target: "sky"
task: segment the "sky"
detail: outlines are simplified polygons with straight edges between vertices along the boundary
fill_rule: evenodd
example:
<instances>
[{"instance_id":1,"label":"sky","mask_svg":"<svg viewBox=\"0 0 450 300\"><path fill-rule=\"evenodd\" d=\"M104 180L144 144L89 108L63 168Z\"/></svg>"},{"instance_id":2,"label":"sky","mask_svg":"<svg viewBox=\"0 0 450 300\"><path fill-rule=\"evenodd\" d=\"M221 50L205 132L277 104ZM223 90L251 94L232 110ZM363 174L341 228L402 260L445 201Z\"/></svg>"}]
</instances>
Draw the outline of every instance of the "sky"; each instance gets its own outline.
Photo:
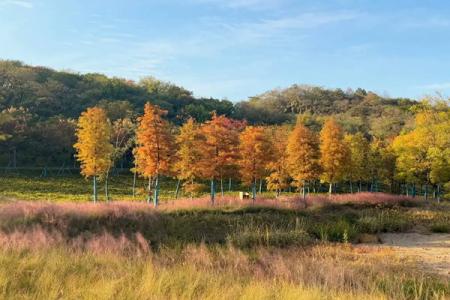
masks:
<instances>
[{"instance_id":1,"label":"sky","mask_svg":"<svg viewBox=\"0 0 450 300\"><path fill-rule=\"evenodd\" d=\"M296 83L343 89L361 87L387 96L420 98L428 94L439 92L446 96L450 94L450 1L408 0L336 0L332 1L296 0L165 0L158 1L126 0L0 0L0 59L14 59L30 64L83 73L94 72L136 80L146 76L151 76L183 86L199 97L211 97L239 101L275 88L284 88Z\"/></svg>"}]
</instances>

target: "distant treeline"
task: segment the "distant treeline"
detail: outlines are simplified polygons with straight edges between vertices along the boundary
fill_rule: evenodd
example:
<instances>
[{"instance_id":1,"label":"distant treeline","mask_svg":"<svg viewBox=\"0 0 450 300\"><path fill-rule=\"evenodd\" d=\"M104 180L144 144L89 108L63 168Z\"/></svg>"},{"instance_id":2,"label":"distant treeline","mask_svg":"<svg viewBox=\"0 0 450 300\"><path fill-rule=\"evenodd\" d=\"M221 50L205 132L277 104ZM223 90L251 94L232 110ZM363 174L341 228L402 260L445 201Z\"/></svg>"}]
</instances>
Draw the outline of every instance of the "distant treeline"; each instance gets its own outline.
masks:
<instances>
[{"instance_id":1,"label":"distant treeline","mask_svg":"<svg viewBox=\"0 0 450 300\"><path fill-rule=\"evenodd\" d=\"M0 166L8 167L27 166L57 166L75 164L73 148L76 119L89 107L98 106L106 110L111 121L127 118L134 119L143 113L144 103L149 102L167 111L167 119L177 127L191 117L200 123L211 119L212 112L239 120L245 120L250 124L265 125L295 123L296 115L301 114L309 128L319 131L326 117L333 115L348 133L362 132L368 137L387 138L397 136L400 132L414 117L410 109L416 102L410 99L383 97L364 89L346 90L296 85L283 89L272 90L244 101L233 103L228 100L194 97L192 92L173 84L148 77L136 82L120 78L110 78L104 75L95 73L83 75L71 72L57 71L44 67L29 66L17 61L0 61ZM125 155L124 161L125 165L130 163L129 156Z\"/></svg>"}]
</instances>

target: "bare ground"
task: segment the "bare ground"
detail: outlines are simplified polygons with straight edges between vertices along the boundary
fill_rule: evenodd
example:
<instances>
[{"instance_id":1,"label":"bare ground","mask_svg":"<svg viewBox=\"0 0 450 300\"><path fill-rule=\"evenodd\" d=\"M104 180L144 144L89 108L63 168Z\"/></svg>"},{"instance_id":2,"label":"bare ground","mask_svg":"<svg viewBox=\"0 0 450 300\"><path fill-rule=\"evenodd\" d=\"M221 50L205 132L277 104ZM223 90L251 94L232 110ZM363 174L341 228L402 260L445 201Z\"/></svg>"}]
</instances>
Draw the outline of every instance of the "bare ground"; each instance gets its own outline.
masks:
<instances>
[{"instance_id":1,"label":"bare ground","mask_svg":"<svg viewBox=\"0 0 450 300\"><path fill-rule=\"evenodd\" d=\"M391 249L400 259L417 261L419 267L423 269L423 271L441 275L450 279L450 234L433 234L411 233L388 233L380 235L381 244L371 246L371 247Z\"/></svg>"}]
</instances>

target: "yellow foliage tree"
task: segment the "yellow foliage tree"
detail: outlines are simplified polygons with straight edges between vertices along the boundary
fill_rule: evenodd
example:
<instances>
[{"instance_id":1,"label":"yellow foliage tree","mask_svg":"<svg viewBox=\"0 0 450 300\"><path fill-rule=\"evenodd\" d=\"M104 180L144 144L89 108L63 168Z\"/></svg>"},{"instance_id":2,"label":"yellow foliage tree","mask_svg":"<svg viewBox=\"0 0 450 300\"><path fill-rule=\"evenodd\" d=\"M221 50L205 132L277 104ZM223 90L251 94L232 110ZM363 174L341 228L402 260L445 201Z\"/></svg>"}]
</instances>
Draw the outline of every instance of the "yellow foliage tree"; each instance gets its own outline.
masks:
<instances>
[{"instance_id":1,"label":"yellow foliage tree","mask_svg":"<svg viewBox=\"0 0 450 300\"><path fill-rule=\"evenodd\" d=\"M414 129L397 137L393 143L393 148L397 156L397 163L398 177L408 182L416 184L425 184L425 197L427 197L427 185L432 184L437 185L438 189L450 181L450 110L447 105L441 110L434 110L428 106L427 106L416 114Z\"/></svg>"},{"instance_id":2,"label":"yellow foliage tree","mask_svg":"<svg viewBox=\"0 0 450 300\"><path fill-rule=\"evenodd\" d=\"M290 130L287 126L278 126L276 127L268 128L269 139L271 143L270 148L271 146L272 155L271 159L267 165L267 169L269 173L269 177L266 177L268 190L275 191L277 198L283 189L288 188L289 184L289 179L290 177L287 168L287 157L286 153L287 141Z\"/></svg>"},{"instance_id":3,"label":"yellow foliage tree","mask_svg":"<svg viewBox=\"0 0 450 300\"><path fill-rule=\"evenodd\" d=\"M202 156L200 144L204 142L204 138L199 129L199 127L191 117L180 129L180 131L176 138L178 148L176 156L177 161L174 165L174 169L178 179L185 182L183 185L185 189L192 192L194 189L194 180L199 177L200 171L200 163Z\"/></svg>"},{"instance_id":4,"label":"yellow foliage tree","mask_svg":"<svg viewBox=\"0 0 450 300\"><path fill-rule=\"evenodd\" d=\"M93 177L93 199L95 203L97 200L97 179L105 175L110 168L113 150L113 147L110 141L111 130L111 126L104 110L95 106L94 108L88 108L87 111L83 112L78 120L76 133L77 141L74 146L76 152L76 156L81 165L81 174L87 178L89 177Z\"/></svg>"},{"instance_id":5,"label":"yellow foliage tree","mask_svg":"<svg viewBox=\"0 0 450 300\"><path fill-rule=\"evenodd\" d=\"M298 118L295 128L289 135L286 149L287 159L287 168L290 175L294 181L293 184L298 188L302 190L303 199L306 206L306 184L307 182L318 178L320 174L319 163L318 165L319 157L318 143L316 135L305 126L303 124L301 118Z\"/></svg>"},{"instance_id":6,"label":"yellow foliage tree","mask_svg":"<svg viewBox=\"0 0 450 300\"><path fill-rule=\"evenodd\" d=\"M155 187L153 200L156 207L158 205L159 195L159 175L170 175L170 164L174 148L173 139L170 130L169 124L163 117L168 112L148 103L144 106L144 115L138 119L139 124L136 133L136 146L134 150L135 164L135 170L142 176L149 179L149 187L148 202L150 202L151 178L155 177Z\"/></svg>"},{"instance_id":7,"label":"yellow foliage tree","mask_svg":"<svg viewBox=\"0 0 450 300\"><path fill-rule=\"evenodd\" d=\"M254 202L256 198L256 180L264 177L267 163L270 159L271 154L270 151L270 143L263 127L257 127L249 126L240 134L239 141L240 139L239 150L240 155L239 164L241 177L243 182L252 186L252 198Z\"/></svg>"},{"instance_id":8,"label":"yellow foliage tree","mask_svg":"<svg viewBox=\"0 0 450 300\"><path fill-rule=\"evenodd\" d=\"M329 193L333 193L333 185L339 181L342 180L345 174L346 164L348 163L349 153L347 146L343 138L343 131L334 119L330 118L325 122L320 134L320 151L321 155L320 162L322 170L322 180L329 183Z\"/></svg>"},{"instance_id":9,"label":"yellow foliage tree","mask_svg":"<svg viewBox=\"0 0 450 300\"><path fill-rule=\"evenodd\" d=\"M347 164L346 173L346 178L350 183L350 190L353 194L353 182L359 182L359 192L362 189L361 182L367 179L367 162L369 150L369 143L362 133L357 133L355 134L346 134L344 138L346 144L349 151L349 160Z\"/></svg>"}]
</instances>

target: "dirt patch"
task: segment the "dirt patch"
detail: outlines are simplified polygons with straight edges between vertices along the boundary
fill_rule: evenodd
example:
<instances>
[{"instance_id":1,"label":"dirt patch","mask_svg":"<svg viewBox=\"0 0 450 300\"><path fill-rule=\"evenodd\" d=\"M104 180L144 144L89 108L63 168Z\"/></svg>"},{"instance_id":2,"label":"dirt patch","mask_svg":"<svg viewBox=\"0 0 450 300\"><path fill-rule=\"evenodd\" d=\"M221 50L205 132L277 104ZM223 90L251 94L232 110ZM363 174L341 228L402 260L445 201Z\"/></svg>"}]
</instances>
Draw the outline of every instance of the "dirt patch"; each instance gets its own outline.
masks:
<instances>
[{"instance_id":1,"label":"dirt patch","mask_svg":"<svg viewBox=\"0 0 450 300\"><path fill-rule=\"evenodd\" d=\"M396 255L403 259L414 259L419 265L425 271L441 275L450 278L450 234L431 234L409 233L389 233L389 234L380 234L381 245L374 245L371 247L378 247L383 248L387 247L393 250Z\"/></svg>"}]
</instances>

